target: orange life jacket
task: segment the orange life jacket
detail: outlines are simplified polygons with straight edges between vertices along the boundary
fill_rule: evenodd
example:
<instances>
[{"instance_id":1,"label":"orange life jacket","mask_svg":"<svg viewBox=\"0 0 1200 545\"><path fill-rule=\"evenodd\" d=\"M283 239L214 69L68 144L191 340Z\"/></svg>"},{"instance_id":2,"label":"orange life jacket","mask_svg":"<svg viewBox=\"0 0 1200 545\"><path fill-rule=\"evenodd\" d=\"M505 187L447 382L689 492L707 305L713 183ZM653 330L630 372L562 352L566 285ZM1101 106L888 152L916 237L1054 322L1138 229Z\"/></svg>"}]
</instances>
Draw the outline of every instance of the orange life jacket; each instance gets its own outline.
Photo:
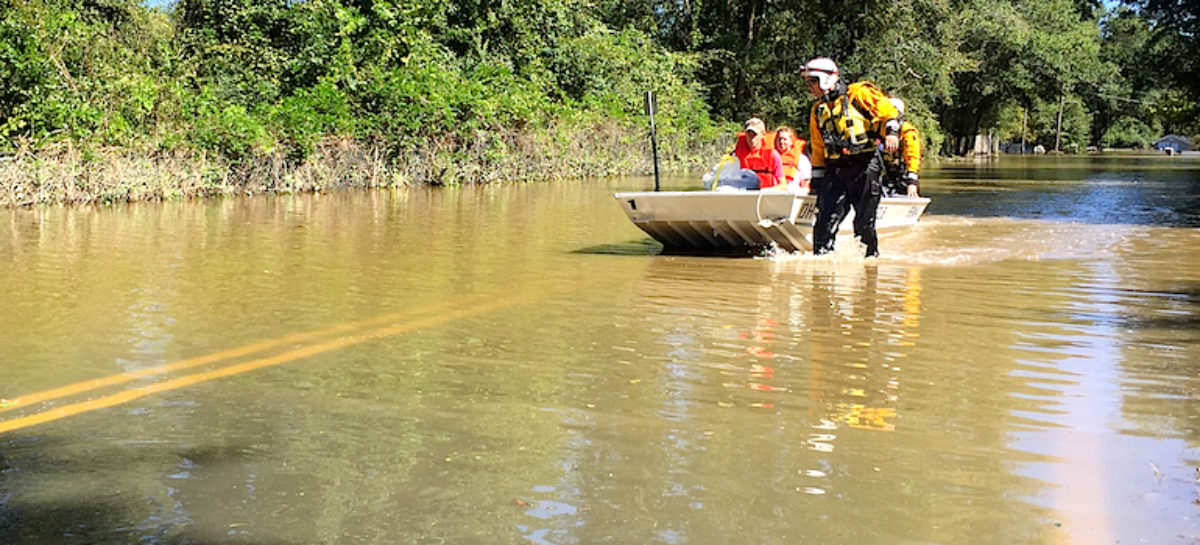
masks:
<instances>
[{"instance_id":1,"label":"orange life jacket","mask_svg":"<svg viewBox=\"0 0 1200 545\"><path fill-rule=\"evenodd\" d=\"M799 158L803 153L805 145L805 140L798 139L790 149L785 152L780 152L785 177L790 180L793 179L798 168Z\"/></svg>"},{"instance_id":2,"label":"orange life jacket","mask_svg":"<svg viewBox=\"0 0 1200 545\"><path fill-rule=\"evenodd\" d=\"M762 147L757 150L751 150L749 142L744 131L738 133L738 140L735 149L735 154L739 160L741 168L753 170L760 179L760 188L768 188L784 182L774 177L773 153L774 132L765 133Z\"/></svg>"}]
</instances>

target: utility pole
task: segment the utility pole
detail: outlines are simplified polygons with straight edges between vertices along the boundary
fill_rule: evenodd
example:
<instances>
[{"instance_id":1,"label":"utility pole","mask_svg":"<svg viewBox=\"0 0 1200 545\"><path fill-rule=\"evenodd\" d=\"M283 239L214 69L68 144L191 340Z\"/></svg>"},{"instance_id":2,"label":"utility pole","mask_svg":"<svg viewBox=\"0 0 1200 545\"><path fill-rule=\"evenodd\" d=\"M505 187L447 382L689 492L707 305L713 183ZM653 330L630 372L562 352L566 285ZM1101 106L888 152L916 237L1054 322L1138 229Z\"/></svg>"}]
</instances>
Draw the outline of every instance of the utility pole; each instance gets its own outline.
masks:
<instances>
[{"instance_id":1,"label":"utility pole","mask_svg":"<svg viewBox=\"0 0 1200 545\"><path fill-rule=\"evenodd\" d=\"M1065 97L1065 91L1060 88L1060 98L1058 110L1055 146L1054 150L1057 154L1060 150L1060 142L1063 110Z\"/></svg>"},{"instance_id":2,"label":"utility pole","mask_svg":"<svg viewBox=\"0 0 1200 545\"><path fill-rule=\"evenodd\" d=\"M1025 154L1026 146L1027 109L1028 108L1023 106L1022 111L1021 141L1021 154Z\"/></svg>"}]
</instances>

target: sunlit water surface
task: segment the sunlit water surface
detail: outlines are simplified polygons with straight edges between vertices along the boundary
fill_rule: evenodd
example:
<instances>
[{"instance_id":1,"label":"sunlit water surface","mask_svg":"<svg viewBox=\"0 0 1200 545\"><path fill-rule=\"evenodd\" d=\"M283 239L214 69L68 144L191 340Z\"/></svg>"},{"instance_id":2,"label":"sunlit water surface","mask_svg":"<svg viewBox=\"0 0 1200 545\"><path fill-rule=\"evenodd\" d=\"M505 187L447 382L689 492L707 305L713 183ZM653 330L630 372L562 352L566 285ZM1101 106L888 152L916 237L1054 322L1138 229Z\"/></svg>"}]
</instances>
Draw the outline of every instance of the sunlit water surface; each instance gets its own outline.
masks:
<instances>
[{"instance_id":1,"label":"sunlit water surface","mask_svg":"<svg viewBox=\"0 0 1200 545\"><path fill-rule=\"evenodd\" d=\"M434 188L89 208L0 211L0 543L295 544L491 543L844 544L1195 543L1200 539L1200 205L1200 162L1190 157L1017 158L947 165L924 174L923 191L934 201L918 228L882 241L882 259L866 261L847 243L831 258L791 255L752 259L667 257L623 216L611 193L650 187L648 178L482 187ZM668 188L690 187L693 179L664 179Z\"/></svg>"}]
</instances>

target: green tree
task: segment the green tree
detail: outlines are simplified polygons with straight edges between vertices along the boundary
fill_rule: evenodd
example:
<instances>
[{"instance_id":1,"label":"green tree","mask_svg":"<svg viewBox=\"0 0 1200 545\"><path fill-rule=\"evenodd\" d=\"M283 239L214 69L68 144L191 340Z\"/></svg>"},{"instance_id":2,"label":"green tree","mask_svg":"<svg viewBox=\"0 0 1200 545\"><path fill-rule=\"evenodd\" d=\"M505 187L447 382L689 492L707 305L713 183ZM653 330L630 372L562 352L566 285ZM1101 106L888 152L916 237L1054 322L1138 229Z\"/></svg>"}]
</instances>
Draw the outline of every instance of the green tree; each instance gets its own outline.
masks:
<instances>
[{"instance_id":1,"label":"green tree","mask_svg":"<svg viewBox=\"0 0 1200 545\"><path fill-rule=\"evenodd\" d=\"M1065 0L1048 0L1011 3L970 2L959 12L957 24L965 37L963 51L972 59L974 67L953 74L956 92L939 110L943 124L955 139L951 152L964 153L975 135L998 124L1001 109L1012 100L1029 111L1047 102L1067 104L1068 99L1085 87L1094 87L1112 70L1098 59L1100 35L1095 22L1077 10L1072 2Z\"/></svg>"},{"instance_id":2,"label":"green tree","mask_svg":"<svg viewBox=\"0 0 1200 545\"><path fill-rule=\"evenodd\" d=\"M149 11L132 0L92 0L81 2L53 0L19 2L0 0L0 134L9 147L15 138L37 143L60 138L91 139L107 144L130 145L138 135L154 130L170 109L162 104L169 99L169 84L159 76L159 66L169 65L173 57L171 27L161 13Z\"/></svg>"},{"instance_id":3,"label":"green tree","mask_svg":"<svg viewBox=\"0 0 1200 545\"><path fill-rule=\"evenodd\" d=\"M1101 144L1105 147L1130 148L1148 148L1161 135L1161 129L1148 124L1139 119L1132 117L1123 117L1108 128L1101 140Z\"/></svg>"},{"instance_id":4,"label":"green tree","mask_svg":"<svg viewBox=\"0 0 1200 545\"><path fill-rule=\"evenodd\" d=\"M1132 0L1127 3L1135 7L1143 18L1148 21L1154 29L1152 40L1155 46L1149 58L1160 73L1174 83L1187 89L1192 96L1200 96L1200 61L1195 54L1200 46L1200 0Z\"/></svg>"}]
</instances>

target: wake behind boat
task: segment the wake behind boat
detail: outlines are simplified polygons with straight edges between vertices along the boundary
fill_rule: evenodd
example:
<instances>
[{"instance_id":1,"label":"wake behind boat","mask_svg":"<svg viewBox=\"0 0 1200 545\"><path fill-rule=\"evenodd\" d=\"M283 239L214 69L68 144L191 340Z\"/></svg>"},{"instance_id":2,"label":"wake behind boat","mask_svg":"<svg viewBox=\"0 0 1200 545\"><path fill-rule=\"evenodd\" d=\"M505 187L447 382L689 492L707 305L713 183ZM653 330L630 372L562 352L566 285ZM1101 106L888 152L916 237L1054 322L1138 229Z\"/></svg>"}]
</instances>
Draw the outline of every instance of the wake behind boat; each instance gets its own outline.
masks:
<instances>
[{"instance_id":1,"label":"wake behind boat","mask_svg":"<svg viewBox=\"0 0 1200 545\"><path fill-rule=\"evenodd\" d=\"M791 252L813 250L812 232L817 210L815 195L797 195L786 192L762 191L672 191L668 192L634 192L616 193L614 197L633 223L664 246L664 251L670 253L741 255L758 253L773 246ZM928 198L886 197L881 200L877 213L876 228L880 237L908 228L916 224L930 202ZM839 241L853 236L853 210L842 223L838 232Z\"/></svg>"}]
</instances>

